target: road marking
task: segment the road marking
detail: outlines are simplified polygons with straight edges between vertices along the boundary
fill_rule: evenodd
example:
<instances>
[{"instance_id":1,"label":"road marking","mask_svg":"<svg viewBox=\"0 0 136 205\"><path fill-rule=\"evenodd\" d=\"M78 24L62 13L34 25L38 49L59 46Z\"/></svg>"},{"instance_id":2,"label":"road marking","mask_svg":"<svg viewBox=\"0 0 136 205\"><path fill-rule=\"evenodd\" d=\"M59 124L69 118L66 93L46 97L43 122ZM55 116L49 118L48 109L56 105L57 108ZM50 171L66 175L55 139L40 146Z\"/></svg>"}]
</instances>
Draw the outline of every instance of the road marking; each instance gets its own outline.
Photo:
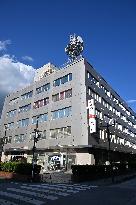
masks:
<instances>
[{"instance_id":1,"label":"road marking","mask_svg":"<svg viewBox=\"0 0 136 205\"><path fill-rule=\"evenodd\" d=\"M9 183L16 184L20 184L17 182L11 182Z\"/></svg>"},{"instance_id":2,"label":"road marking","mask_svg":"<svg viewBox=\"0 0 136 205\"><path fill-rule=\"evenodd\" d=\"M98 187L99 186L91 185L86 185L72 184L73 185L67 184L59 184L59 186L64 186L76 188L80 188L83 189L81 188L85 189L89 189Z\"/></svg>"},{"instance_id":3,"label":"road marking","mask_svg":"<svg viewBox=\"0 0 136 205\"><path fill-rule=\"evenodd\" d=\"M64 186L70 188L80 188L83 189L81 188L85 189L89 189L99 187L94 185L78 184L71 184L61 183L59 184L55 184L55 186L58 186L63 187ZM53 185L51 184L47 183L49 184L45 183L47 184L43 183L40 185Z\"/></svg>"},{"instance_id":4,"label":"road marking","mask_svg":"<svg viewBox=\"0 0 136 205\"><path fill-rule=\"evenodd\" d=\"M80 191L78 190L70 190L66 189L59 187L61 188L57 187L54 187L50 185L51 186L45 185L30 185L33 187L39 187L43 186L41 187L53 190L61 191L65 191L69 193L77 193Z\"/></svg>"},{"instance_id":5,"label":"road marking","mask_svg":"<svg viewBox=\"0 0 136 205\"><path fill-rule=\"evenodd\" d=\"M45 190L43 186L42 186L38 188L31 187L21 186L21 188L25 189L34 190L35 191L47 193L54 194L62 196L68 196L69 194L61 192L54 191L46 190ZM41 188L43 189L38 189Z\"/></svg>"},{"instance_id":6,"label":"road marking","mask_svg":"<svg viewBox=\"0 0 136 205\"><path fill-rule=\"evenodd\" d=\"M4 199L0 199L0 204L3 205L19 205L13 202L8 201Z\"/></svg>"},{"instance_id":7,"label":"road marking","mask_svg":"<svg viewBox=\"0 0 136 205\"><path fill-rule=\"evenodd\" d=\"M71 187L80 188L92 188L97 187L99 186L92 185L78 184L71 184L61 183L57 183L59 184L54 184L54 185L61 186ZM53 185L53 184L48 183L44 184L46 183L41 183L41 185Z\"/></svg>"},{"instance_id":8,"label":"road marking","mask_svg":"<svg viewBox=\"0 0 136 205\"><path fill-rule=\"evenodd\" d=\"M56 187L64 189L68 189L69 188L71 190L76 191L74 190L81 191L85 191L86 189L85 188L81 188L69 186L69 187L65 185L54 184L52 185L48 185L51 187ZM47 186L45 183L44 186Z\"/></svg>"},{"instance_id":9,"label":"road marking","mask_svg":"<svg viewBox=\"0 0 136 205\"><path fill-rule=\"evenodd\" d=\"M87 189L85 188L76 187L72 186L62 185L51 185L49 186L55 187L64 188L65 189L69 188L70 190L74 189L72 190L76 189L75 190L83 191Z\"/></svg>"},{"instance_id":10,"label":"road marking","mask_svg":"<svg viewBox=\"0 0 136 205\"><path fill-rule=\"evenodd\" d=\"M59 198L56 196L48 195L48 196L44 194L35 193L33 192L20 189L12 188L7 188L7 190L16 192L30 195L37 197L44 198L44 199L55 200Z\"/></svg>"},{"instance_id":11,"label":"road marking","mask_svg":"<svg viewBox=\"0 0 136 205\"><path fill-rule=\"evenodd\" d=\"M5 196L16 199L23 201L27 203L29 203L37 205L41 205L45 203L45 202L35 199L24 196L19 195L12 193L1 191L0 190L0 195L3 196Z\"/></svg>"}]
</instances>

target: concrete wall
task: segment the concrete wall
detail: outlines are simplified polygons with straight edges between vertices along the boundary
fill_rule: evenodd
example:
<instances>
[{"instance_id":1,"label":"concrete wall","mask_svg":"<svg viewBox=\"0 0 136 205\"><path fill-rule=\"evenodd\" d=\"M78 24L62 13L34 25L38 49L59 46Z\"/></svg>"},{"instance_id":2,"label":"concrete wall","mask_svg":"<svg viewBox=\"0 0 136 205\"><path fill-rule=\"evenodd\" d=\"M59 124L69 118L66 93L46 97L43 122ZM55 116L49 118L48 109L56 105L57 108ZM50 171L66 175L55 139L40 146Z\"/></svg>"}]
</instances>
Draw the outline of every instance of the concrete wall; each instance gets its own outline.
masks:
<instances>
[{"instance_id":1,"label":"concrete wall","mask_svg":"<svg viewBox=\"0 0 136 205\"><path fill-rule=\"evenodd\" d=\"M14 121L15 125L14 129L8 130L7 131L6 135L14 137L16 135L23 134L27 135L27 140L23 143L14 143L13 138L11 144L5 145L6 149L12 148L31 149L33 145L33 141L30 141L30 133L34 132L35 126L36 125L32 125L32 117L41 114L48 113L48 122L39 123L38 129L41 131L47 130L46 131L47 138L43 140L39 140L36 146L40 149L45 149L50 147L54 147L57 145L67 146L68 145L72 145L76 146L81 145L88 145L88 127L87 122L86 99L85 74L84 58L67 66L67 68L62 69L55 72L46 77L19 91L15 93L11 93L10 95L6 97L3 110L2 119L2 125L6 124L10 122ZM6 114L9 110L17 109L17 113L19 108L20 107L31 103L32 108L35 101L42 99L48 97L49 97L49 104L43 107L36 109L31 109L30 111L22 113L18 113L15 117L11 118L7 117ZM50 129L61 128L62 127L71 126L71 132L72 130L71 136L67 137L68 138L52 139L50 137ZM72 106L72 117L67 117L60 119L55 120L51 120L51 111L60 109L71 106ZM56 102L52 102L52 95L53 95L59 92L67 90L72 88L72 98L66 99ZM52 86L54 80L66 75L72 72L72 81L68 82L57 87ZM39 94L36 94L36 88L48 83L50 83L50 90L46 92L43 92ZM17 121L21 119L26 119L24 118L29 118L29 126L21 128L17 128ZM29 92L29 91L33 91L33 95L30 99L20 100L22 94ZM18 103L14 105L9 105L10 100L15 98L19 97ZM2 133L4 136L4 129Z\"/></svg>"},{"instance_id":2,"label":"concrete wall","mask_svg":"<svg viewBox=\"0 0 136 205\"><path fill-rule=\"evenodd\" d=\"M95 162L94 155L87 153L76 153L76 164L79 165L87 165L85 164L91 165L95 164Z\"/></svg>"}]
</instances>

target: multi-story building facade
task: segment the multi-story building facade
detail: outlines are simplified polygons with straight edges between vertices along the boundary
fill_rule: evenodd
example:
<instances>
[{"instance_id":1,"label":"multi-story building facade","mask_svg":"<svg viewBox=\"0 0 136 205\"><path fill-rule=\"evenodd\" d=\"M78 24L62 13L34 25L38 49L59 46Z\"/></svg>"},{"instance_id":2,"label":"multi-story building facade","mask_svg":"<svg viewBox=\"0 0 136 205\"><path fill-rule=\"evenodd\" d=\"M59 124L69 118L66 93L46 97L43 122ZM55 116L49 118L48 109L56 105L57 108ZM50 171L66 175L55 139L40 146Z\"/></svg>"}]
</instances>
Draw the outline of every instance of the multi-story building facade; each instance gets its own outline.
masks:
<instances>
[{"instance_id":1,"label":"multi-story building facade","mask_svg":"<svg viewBox=\"0 0 136 205\"><path fill-rule=\"evenodd\" d=\"M119 161L124 158L126 159L125 155L128 157L127 153L136 154L136 115L134 112L111 87L103 78L83 57L69 64L65 67L58 69L50 63L37 70L33 84L23 89L11 94L6 97L3 109L1 121L1 138L6 136L6 143L4 146L4 152L2 156L2 160L12 160L16 157L25 156L30 163L32 156L33 141L34 129L38 120L38 128L41 134L41 135L36 145L36 150L38 158L38 163L42 163L46 166L57 156L61 166L65 165L67 160L69 166L72 164L84 164L105 163L108 159L109 142L110 144L110 151L115 161Z\"/></svg>"}]
</instances>

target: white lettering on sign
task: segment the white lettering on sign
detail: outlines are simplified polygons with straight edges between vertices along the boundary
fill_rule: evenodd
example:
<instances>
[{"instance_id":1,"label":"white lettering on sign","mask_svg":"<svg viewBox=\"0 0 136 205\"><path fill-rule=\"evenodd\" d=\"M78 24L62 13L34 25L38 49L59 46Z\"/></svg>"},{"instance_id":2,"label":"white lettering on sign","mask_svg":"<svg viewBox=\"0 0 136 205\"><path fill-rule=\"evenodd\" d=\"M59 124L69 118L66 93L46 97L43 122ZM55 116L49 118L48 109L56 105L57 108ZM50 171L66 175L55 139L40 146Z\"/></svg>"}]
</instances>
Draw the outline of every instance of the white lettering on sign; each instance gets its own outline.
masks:
<instances>
[{"instance_id":1,"label":"white lettering on sign","mask_svg":"<svg viewBox=\"0 0 136 205\"><path fill-rule=\"evenodd\" d=\"M88 118L89 120L90 133L92 133L96 132L96 121L95 108L94 99L90 99L92 100L88 100L88 104L89 114Z\"/></svg>"}]
</instances>

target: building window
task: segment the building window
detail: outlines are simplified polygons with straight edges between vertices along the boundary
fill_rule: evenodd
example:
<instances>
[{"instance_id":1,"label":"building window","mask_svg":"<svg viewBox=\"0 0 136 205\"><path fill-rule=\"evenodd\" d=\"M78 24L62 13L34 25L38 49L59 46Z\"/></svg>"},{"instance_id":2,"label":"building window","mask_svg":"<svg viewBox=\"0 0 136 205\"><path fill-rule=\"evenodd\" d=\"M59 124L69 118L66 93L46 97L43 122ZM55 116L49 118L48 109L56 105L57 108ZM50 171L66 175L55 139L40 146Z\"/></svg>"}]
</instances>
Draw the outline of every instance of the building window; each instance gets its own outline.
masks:
<instances>
[{"instance_id":1,"label":"building window","mask_svg":"<svg viewBox=\"0 0 136 205\"><path fill-rule=\"evenodd\" d=\"M4 144L11 143L12 137L13 136L7 136L6 138L5 136L4 143Z\"/></svg>"},{"instance_id":2,"label":"building window","mask_svg":"<svg viewBox=\"0 0 136 205\"><path fill-rule=\"evenodd\" d=\"M60 79L56 79L53 84L55 87L60 85L61 83L61 79L59 78Z\"/></svg>"},{"instance_id":3,"label":"building window","mask_svg":"<svg viewBox=\"0 0 136 205\"><path fill-rule=\"evenodd\" d=\"M26 135L22 134L18 135L15 135L14 140L15 143L22 143L26 141Z\"/></svg>"},{"instance_id":4,"label":"building window","mask_svg":"<svg viewBox=\"0 0 136 205\"><path fill-rule=\"evenodd\" d=\"M57 140L58 129L52 129L54 130L50 130L50 138L56 138Z\"/></svg>"},{"instance_id":5,"label":"building window","mask_svg":"<svg viewBox=\"0 0 136 205\"><path fill-rule=\"evenodd\" d=\"M95 92L90 88L89 89L89 95L93 97L91 98L93 98L99 102L101 103L101 99L100 95Z\"/></svg>"},{"instance_id":6,"label":"building window","mask_svg":"<svg viewBox=\"0 0 136 205\"><path fill-rule=\"evenodd\" d=\"M72 89L68 89L70 90L63 91L52 96L52 98L53 102L54 102L65 99L72 97Z\"/></svg>"},{"instance_id":7,"label":"building window","mask_svg":"<svg viewBox=\"0 0 136 205\"><path fill-rule=\"evenodd\" d=\"M116 108L115 110L114 106L112 110L115 115L116 112Z\"/></svg>"},{"instance_id":8,"label":"building window","mask_svg":"<svg viewBox=\"0 0 136 205\"><path fill-rule=\"evenodd\" d=\"M42 92L48 91L50 88L50 83L46 84L38 88L36 88L36 94L38 94Z\"/></svg>"},{"instance_id":9,"label":"building window","mask_svg":"<svg viewBox=\"0 0 136 205\"><path fill-rule=\"evenodd\" d=\"M127 109L126 112L129 117L131 114Z\"/></svg>"},{"instance_id":10,"label":"building window","mask_svg":"<svg viewBox=\"0 0 136 205\"><path fill-rule=\"evenodd\" d=\"M58 93L54 95L52 97L53 102L59 101L59 93Z\"/></svg>"},{"instance_id":11,"label":"building window","mask_svg":"<svg viewBox=\"0 0 136 205\"><path fill-rule=\"evenodd\" d=\"M19 127L25 127L29 125L29 118L24 119L20 120L17 122L18 126Z\"/></svg>"},{"instance_id":12,"label":"building window","mask_svg":"<svg viewBox=\"0 0 136 205\"><path fill-rule=\"evenodd\" d=\"M16 110L12 110L7 113L7 116L10 117L14 117L16 115L16 111L18 110L14 109Z\"/></svg>"},{"instance_id":13,"label":"building window","mask_svg":"<svg viewBox=\"0 0 136 205\"><path fill-rule=\"evenodd\" d=\"M19 108L19 113L26 112L30 110L31 108L31 104L30 104L23 106Z\"/></svg>"},{"instance_id":14,"label":"building window","mask_svg":"<svg viewBox=\"0 0 136 205\"><path fill-rule=\"evenodd\" d=\"M68 76L68 81L72 81L72 74L71 72Z\"/></svg>"},{"instance_id":15,"label":"building window","mask_svg":"<svg viewBox=\"0 0 136 205\"><path fill-rule=\"evenodd\" d=\"M39 134L40 138L39 136L38 141L44 139L46 139L46 130L43 131L39 133L40 135ZM30 133L30 140L34 140L35 134L36 133Z\"/></svg>"},{"instance_id":16,"label":"building window","mask_svg":"<svg viewBox=\"0 0 136 205\"><path fill-rule=\"evenodd\" d=\"M61 84L64 84L68 82L68 75L67 75L61 78Z\"/></svg>"},{"instance_id":17,"label":"building window","mask_svg":"<svg viewBox=\"0 0 136 205\"><path fill-rule=\"evenodd\" d=\"M12 140L12 136L8 136L7 139L7 143L11 143Z\"/></svg>"},{"instance_id":18,"label":"building window","mask_svg":"<svg viewBox=\"0 0 136 205\"><path fill-rule=\"evenodd\" d=\"M89 80L91 81L99 87L99 82L92 74L88 72L87 75Z\"/></svg>"},{"instance_id":19,"label":"building window","mask_svg":"<svg viewBox=\"0 0 136 205\"><path fill-rule=\"evenodd\" d=\"M36 124L38 119L38 123L40 123L44 122L48 120L48 114L46 113L47 114L42 114L35 116L32 117L32 124Z\"/></svg>"},{"instance_id":20,"label":"building window","mask_svg":"<svg viewBox=\"0 0 136 205\"><path fill-rule=\"evenodd\" d=\"M104 121L109 124L110 124L112 119L108 116L106 115L104 115Z\"/></svg>"},{"instance_id":21,"label":"building window","mask_svg":"<svg viewBox=\"0 0 136 205\"><path fill-rule=\"evenodd\" d=\"M33 91L31 91L22 95L21 96L21 100L28 99L32 97L33 93Z\"/></svg>"},{"instance_id":22,"label":"building window","mask_svg":"<svg viewBox=\"0 0 136 205\"><path fill-rule=\"evenodd\" d=\"M114 97L116 96L112 95L113 99L113 101L117 104L120 102Z\"/></svg>"},{"instance_id":23,"label":"building window","mask_svg":"<svg viewBox=\"0 0 136 205\"><path fill-rule=\"evenodd\" d=\"M65 97L65 92L64 91L60 93L60 100L63 100Z\"/></svg>"},{"instance_id":24,"label":"building window","mask_svg":"<svg viewBox=\"0 0 136 205\"><path fill-rule=\"evenodd\" d=\"M69 74L64 76L55 80L54 79L53 85L54 87L59 86L62 84L64 84L72 80L72 73Z\"/></svg>"},{"instance_id":25,"label":"building window","mask_svg":"<svg viewBox=\"0 0 136 205\"><path fill-rule=\"evenodd\" d=\"M71 111L71 107L67 107L67 108L60 109L52 112L52 119L54 120L55 119L67 117L72 115Z\"/></svg>"},{"instance_id":26,"label":"building window","mask_svg":"<svg viewBox=\"0 0 136 205\"><path fill-rule=\"evenodd\" d=\"M72 89L68 89L70 90L65 91L65 98L69 98L72 97Z\"/></svg>"},{"instance_id":27,"label":"building window","mask_svg":"<svg viewBox=\"0 0 136 205\"><path fill-rule=\"evenodd\" d=\"M95 113L97 117L97 118L102 119L102 112L96 109L95 108Z\"/></svg>"},{"instance_id":28,"label":"building window","mask_svg":"<svg viewBox=\"0 0 136 205\"><path fill-rule=\"evenodd\" d=\"M42 99L35 102L34 101L34 105L33 108L36 109L46 105L49 104L49 97Z\"/></svg>"},{"instance_id":29,"label":"building window","mask_svg":"<svg viewBox=\"0 0 136 205\"><path fill-rule=\"evenodd\" d=\"M64 127L53 129L50 130L50 138L56 138L54 139L61 138L65 138L71 136L71 126L66 126L68 127Z\"/></svg>"},{"instance_id":30,"label":"building window","mask_svg":"<svg viewBox=\"0 0 136 205\"><path fill-rule=\"evenodd\" d=\"M102 102L103 106L110 110L112 110L112 106L106 101L102 98ZM113 107L113 109L114 109L114 108Z\"/></svg>"},{"instance_id":31,"label":"building window","mask_svg":"<svg viewBox=\"0 0 136 205\"><path fill-rule=\"evenodd\" d=\"M113 95L109 92L111 91L108 91L102 84L101 87L102 91L103 90L105 94L111 98L113 98Z\"/></svg>"},{"instance_id":32,"label":"building window","mask_svg":"<svg viewBox=\"0 0 136 205\"><path fill-rule=\"evenodd\" d=\"M9 105L13 105L17 103L19 99L19 97L18 97L16 98L15 98L11 100L10 99Z\"/></svg>"},{"instance_id":33,"label":"building window","mask_svg":"<svg viewBox=\"0 0 136 205\"><path fill-rule=\"evenodd\" d=\"M63 115L66 117L71 116L71 107L67 107L69 108L65 108L64 111L65 114Z\"/></svg>"},{"instance_id":34,"label":"building window","mask_svg":"<svg viewBox=\"0 0 136 205\"><path fill-rule=\"evenodd\" d=\"M11 122L7 124L7 129L13 129L14 127L14 122Z\"/></svg>"},{"instance_id":35,"label":"building window","mask_svg":"<svg viewBox=\"0 0 136 205\"><path fill-rule=\"evenodd\" d=\"M66 133L69 135L71 135L71 126L67 126L66 129L67 129Z\"/></svg>"},{"instance_id":36,"label":"building window","mask_svg":"<svg viewBox=\"0 0 136 205\"><path fill-rule=\"evenodd\" d=\"M120 113L117 109L116 111L116 115L119 117L120 117Z\"/></svg>"},{"instance_id":37,"label":"building window","mask_svg":"<svg viewBox=\"0 0 136 205\"><path fill-rule=\"evenodd\" d=\"M120 124L118 124L118 129L122 131L122 125Z\"/></svg>"}]
</instances>

